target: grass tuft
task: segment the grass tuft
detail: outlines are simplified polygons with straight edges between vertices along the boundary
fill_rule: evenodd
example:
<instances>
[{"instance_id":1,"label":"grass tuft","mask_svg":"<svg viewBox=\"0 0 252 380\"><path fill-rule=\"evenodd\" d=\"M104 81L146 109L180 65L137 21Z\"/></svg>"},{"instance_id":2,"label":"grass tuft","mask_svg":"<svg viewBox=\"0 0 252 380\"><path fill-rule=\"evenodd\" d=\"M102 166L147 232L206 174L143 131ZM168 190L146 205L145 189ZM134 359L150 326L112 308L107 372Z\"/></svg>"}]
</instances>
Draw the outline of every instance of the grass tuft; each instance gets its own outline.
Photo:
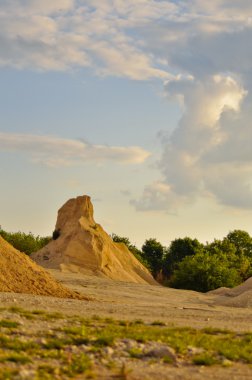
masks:
<instances>
[{"instance_id":1,"label":"grass tuft","mask_svg":"<svg viewBox=\"0 0 252 380\"><path fill-rule=\"evenodd\" d=\"M194 356L192 360L193 364L198 365L207 366L211 366L215 364L219 364L220 362L220 361L216 359L213 355L206 353L202 353L204 354L201 354Z\"/></svg>"},{"instance_id":2,"label":"grass tuft","mask_svg":"<svg viewBox=\"0 0 252 380\"><path fill-rule=\"evenodd\" d=\"M20 322L19 324L18 322L6 319L2 319L1 321L0 319L0 327L9 328L16 328L20 326Z\"/></svg>"}]
</instances>

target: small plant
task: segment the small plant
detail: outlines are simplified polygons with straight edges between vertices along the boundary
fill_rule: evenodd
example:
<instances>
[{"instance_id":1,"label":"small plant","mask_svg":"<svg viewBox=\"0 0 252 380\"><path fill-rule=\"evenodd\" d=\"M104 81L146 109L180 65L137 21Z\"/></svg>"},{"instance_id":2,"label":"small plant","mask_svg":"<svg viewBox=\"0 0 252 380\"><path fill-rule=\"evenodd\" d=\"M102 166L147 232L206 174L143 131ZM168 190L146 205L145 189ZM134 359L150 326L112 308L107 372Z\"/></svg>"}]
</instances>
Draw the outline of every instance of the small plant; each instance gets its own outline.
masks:
<instances>
[{"instance_id":1,"label":"small plant","mask_svg":"<svg viewBox=\"0 0 252 380\"><path fill-rule=\"evenodd\" d=\"M56 377L59 371L59 368L56 368L51 366L47 364L42 364L44 365L39 365L38 369L37 370L37 374L36 379L41 380L51 380Z\"/></svg>"},{"instance_id":2,"label":"small plant","mask_svg":"<svg viewBox=\"0 0 252 380\"><path fill-rule=\"evenodd\" d=\"M210 365L218 364L219 362L214 356L207 353L203 353L203 354L196 355L192 360L193 363L197 365L212 366Z\"/></svg>"},{"instance_id":3,"label":"small plant","mask_svg":"<svg viewBox=\"0 0 252 380\"><path fill-rule=\"evenodd\" d=\"M30 358L25 355L16 353L14 353L0 357L0 362L7 362L5 361L17 363L24 364L31 362Z\"/></svg>"},{"instance_id":4,"label":"small plant","mask_svg":"<svg viewBox=\"0 0 252 380\"><path fill-rule=\"evenodd\" d=\"M3 319L4 320L0 320L0 327L9 328L17 328L20 324L17 322L9 320Z\"/></svg>"},{"instance_id":5,"label":"small plant","mask_svg":"<svg viewBox=\"0 0 252 380\"><path fill-rule=\"evenodd\" d=\"M137 324L141 325L145 323L144 322L142 319L137 319L133 321L133 324Z\"/></svg>"},{"instance_id":6,"label":"small plant","mask_svg":"<svg viewBox=\"0 0 252 380\"><path fill-rule=\"evenodd\" d=\"M167 364L173 364L173 360L169 355L168 357L167 355L163 357L163 362Z\"/></svg>"},{"instance_id":7,"label":"small plant","mask_svg":"<svg viewBox=\"0 0 252 380\"><path fill-rule=\"evenodd\" d=\"M84 354L79 354L81 355L72 355L66 360L66 364L67 365L62 368L62 373L63 373L71 377L73 377L76 375L85 373L86 371L91 369L91 362L88 356Z\"/></svg>"},{"instance_id":8,"label":"small plant","mask_svg":"<svg viewBox=\"0 0 252 380\"><path fill-rule=\"evenodd\" d=\"M166 324L164 322L156 320L157 321L154 321L150 324L153 326L166 326Z\"/></svg>"},{"instance_id":9,"label":"small plant","mask_svg":"<svg viewBox=\"0 0 252 380\"><path fill-rule=\"evenodd\" d=\"M102 336L101 336L96 339L94 343L97 346L101 347L105 346L109 346L113 345L114 341L114 337L110 335L104 336L106 335Z\"/></svg>"},{"instance_id":10,"label":"small plant","mask_svg":"<svg viewBox=\"0 0 252 380\"><path fill-rule=\"evenodd\" d=\"M3 369L5 370L1 370L0 375L0 380L11 380L15 378L18 374L19 372L18 370L8 369Z\"/></svg>"},{"instance_id":11,"label":"small plant","mask_svg":"<svg viewBox=\"0 0 252 380\"><path fill-rule=\"evenodd\" d=\"M138 359L142 357L143 355L142 349L141 349L137 347L132 347L134 348L131 348L128 352L132 358L138 358Z\"/></svg>"},{"instance_id":12,"label":"small plant","mask_svg":"<svg viewBox=\"0 0 252 380\"><path fill-rule=\"evenodd\" d=\"M121 326L128 326L129 324L129 322L124 320L122 320L117 323Z\"/></svg>"}]
</instances>

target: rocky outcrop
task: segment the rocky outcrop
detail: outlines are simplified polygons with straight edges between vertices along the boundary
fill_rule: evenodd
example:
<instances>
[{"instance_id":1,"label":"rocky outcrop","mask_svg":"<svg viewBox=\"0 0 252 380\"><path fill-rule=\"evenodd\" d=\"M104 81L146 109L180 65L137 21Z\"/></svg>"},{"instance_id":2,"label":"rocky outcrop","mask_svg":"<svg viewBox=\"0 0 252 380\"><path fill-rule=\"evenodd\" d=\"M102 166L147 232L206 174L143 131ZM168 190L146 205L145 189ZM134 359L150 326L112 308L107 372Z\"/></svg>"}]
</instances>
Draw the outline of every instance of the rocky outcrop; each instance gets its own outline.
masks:
<instances>
[{"instance_id":1,"label":"rocky outcrop","mask_svg":"<svg viewBox=\"0 0 252 380\"><path fill-rule=\"evenodd\" d=\"M142 283L157 284L149 272L134 256L123 243L115 243L99 224L96 223L93 216L93 206L89 196L84 195L67 201L58 212L58 216L54 234L54 239L47 246L31 256L35 261L46 268L60 269L63 271L68 271L107 277L111 279L129 282Z\"/></svg>"},{"instance_id":2,"label":"rocky outcrop","mask_svg":"<svg viewBox=\"0 0 252 380\"><path fill-rule=\"evenodd\" d=\"M40 295L53 296L63 298L68 298L85 299L85 297L64 287L60 284L49 274L35 263L26 255L17 250L8 243L0 236L0 292L7 292L24 293Z\"/></svg>"}]
</instances>

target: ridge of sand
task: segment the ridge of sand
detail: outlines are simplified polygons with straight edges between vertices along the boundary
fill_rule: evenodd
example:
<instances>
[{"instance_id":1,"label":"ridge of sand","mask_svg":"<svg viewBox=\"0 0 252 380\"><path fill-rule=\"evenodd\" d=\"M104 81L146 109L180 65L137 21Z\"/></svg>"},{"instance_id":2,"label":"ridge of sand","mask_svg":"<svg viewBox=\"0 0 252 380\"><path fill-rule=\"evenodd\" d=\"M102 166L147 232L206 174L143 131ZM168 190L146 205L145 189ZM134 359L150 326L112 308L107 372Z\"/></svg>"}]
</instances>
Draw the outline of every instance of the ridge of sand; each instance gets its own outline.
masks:
<instances>
[{"instance_id":1,"label":"ridge of sand","mask_svg":"<svg viewBox=\"0 0 252 380\"><path fill-rule=\"evenodd\" d=\"M93 206L89 196L84 195L69 200L59 209L57 221L55 229L59 233L59 237L51 242L39 251L31 255L32 259L45 268L56 269L67 272L81 273L100 277L104 277L120 281L150 284L157 285L147 268L142 265L123 243L115 243L107 233L103 230L102 226L96 223L93 217Z\"/></svg>"},{"instance_id":2,"label":"ridge of sand","mask_svg":"<svg viewBox=\"0 0 252 380\"><path fill-rule=\"evenodd\" d=\"M0 292L8 292L25 293L39 295L53 296L61 298L68 298L83 299L85 297L73 291L69 290L56 281L53 277L42 268L35 263L25 254L18 251L0 236Z\"/></svg>"},{"instance_id":3,"label":"ridge of sand","mask_svg":"<svg viewBox=\"0 0 252 380\"><path fill-rule=\"evenodd\" d=\"M216 305L221 305L226 306L243 308L252 307L252 277L248 279L243 283L233 288L219 288L207 293L216 296L214 303Z\"/></svg>"}]
</instances>

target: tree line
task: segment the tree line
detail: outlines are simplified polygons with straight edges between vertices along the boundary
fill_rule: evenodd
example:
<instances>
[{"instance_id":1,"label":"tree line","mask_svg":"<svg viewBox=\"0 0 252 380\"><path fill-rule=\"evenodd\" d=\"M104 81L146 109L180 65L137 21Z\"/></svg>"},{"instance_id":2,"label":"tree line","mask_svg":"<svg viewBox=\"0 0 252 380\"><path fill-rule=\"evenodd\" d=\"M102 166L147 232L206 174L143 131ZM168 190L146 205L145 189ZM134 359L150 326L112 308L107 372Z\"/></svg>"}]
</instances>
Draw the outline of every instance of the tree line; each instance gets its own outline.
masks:
<instances>
[{"instance_id":1,"label":"tree line","mask_svg":"<svg viewBox=\"0 0 252 380\"><path fill-rule=\"evenodd\" d=\"M32 254L32 253L37 251L45 246L52 238L48 236L46 237L42 237L38 235L36 236L30 232L28 234L23 232L17 231L19 232L8 232L2 229L1 225L0 228L0 235L15 248L20 251L28 255Z\"/></svg>"},{"instance_id":2,"label":"tree line","mask_svg":"<svg viewBox=\"0 0 252 380\"><path fill-rule=\"evenodd\" d=\"M235 230L230 232L222 239L216 239L210 243L202 244L198 240L187 237L174 239L168 247L163 246L157 239L153 238L147 239L140 250L126 237L122 237L112 233L111 237L115 243L124 243L140 262L148 268L156 280L166 286L183 289L187 289L205 292L221 287L233 287L240 284L250 277L252 277L252 238L247 231L240 230ZM7 232L0 227L0 235L17 249L29 255L45 246L53 238L48 236L46 237L36 236L29 232L28 234L21 232Z\"/></svg>"},{"instance_id":3,"label":"tree line","mask_svg":"<svg viewBox=\"0 0 252 380\"><path fill-rule=\"evenodd\" d=\"M128 238L120 237L112 233L112 237L115 242L123 242L129 249L142 263L148 267L155 279L156 279L164 285L181 289L188 289L202 292L206 292L221 287L233 287L240 284L252 276L252 238L246 231L240 230L235 230L230 232L222 239L216 239L210 243L202 244L198 240L187 237L173 240L168 247L163 246L160 242L153 238L147 239L140 250L130 242Z\"/></svg>"}]
</instances>

